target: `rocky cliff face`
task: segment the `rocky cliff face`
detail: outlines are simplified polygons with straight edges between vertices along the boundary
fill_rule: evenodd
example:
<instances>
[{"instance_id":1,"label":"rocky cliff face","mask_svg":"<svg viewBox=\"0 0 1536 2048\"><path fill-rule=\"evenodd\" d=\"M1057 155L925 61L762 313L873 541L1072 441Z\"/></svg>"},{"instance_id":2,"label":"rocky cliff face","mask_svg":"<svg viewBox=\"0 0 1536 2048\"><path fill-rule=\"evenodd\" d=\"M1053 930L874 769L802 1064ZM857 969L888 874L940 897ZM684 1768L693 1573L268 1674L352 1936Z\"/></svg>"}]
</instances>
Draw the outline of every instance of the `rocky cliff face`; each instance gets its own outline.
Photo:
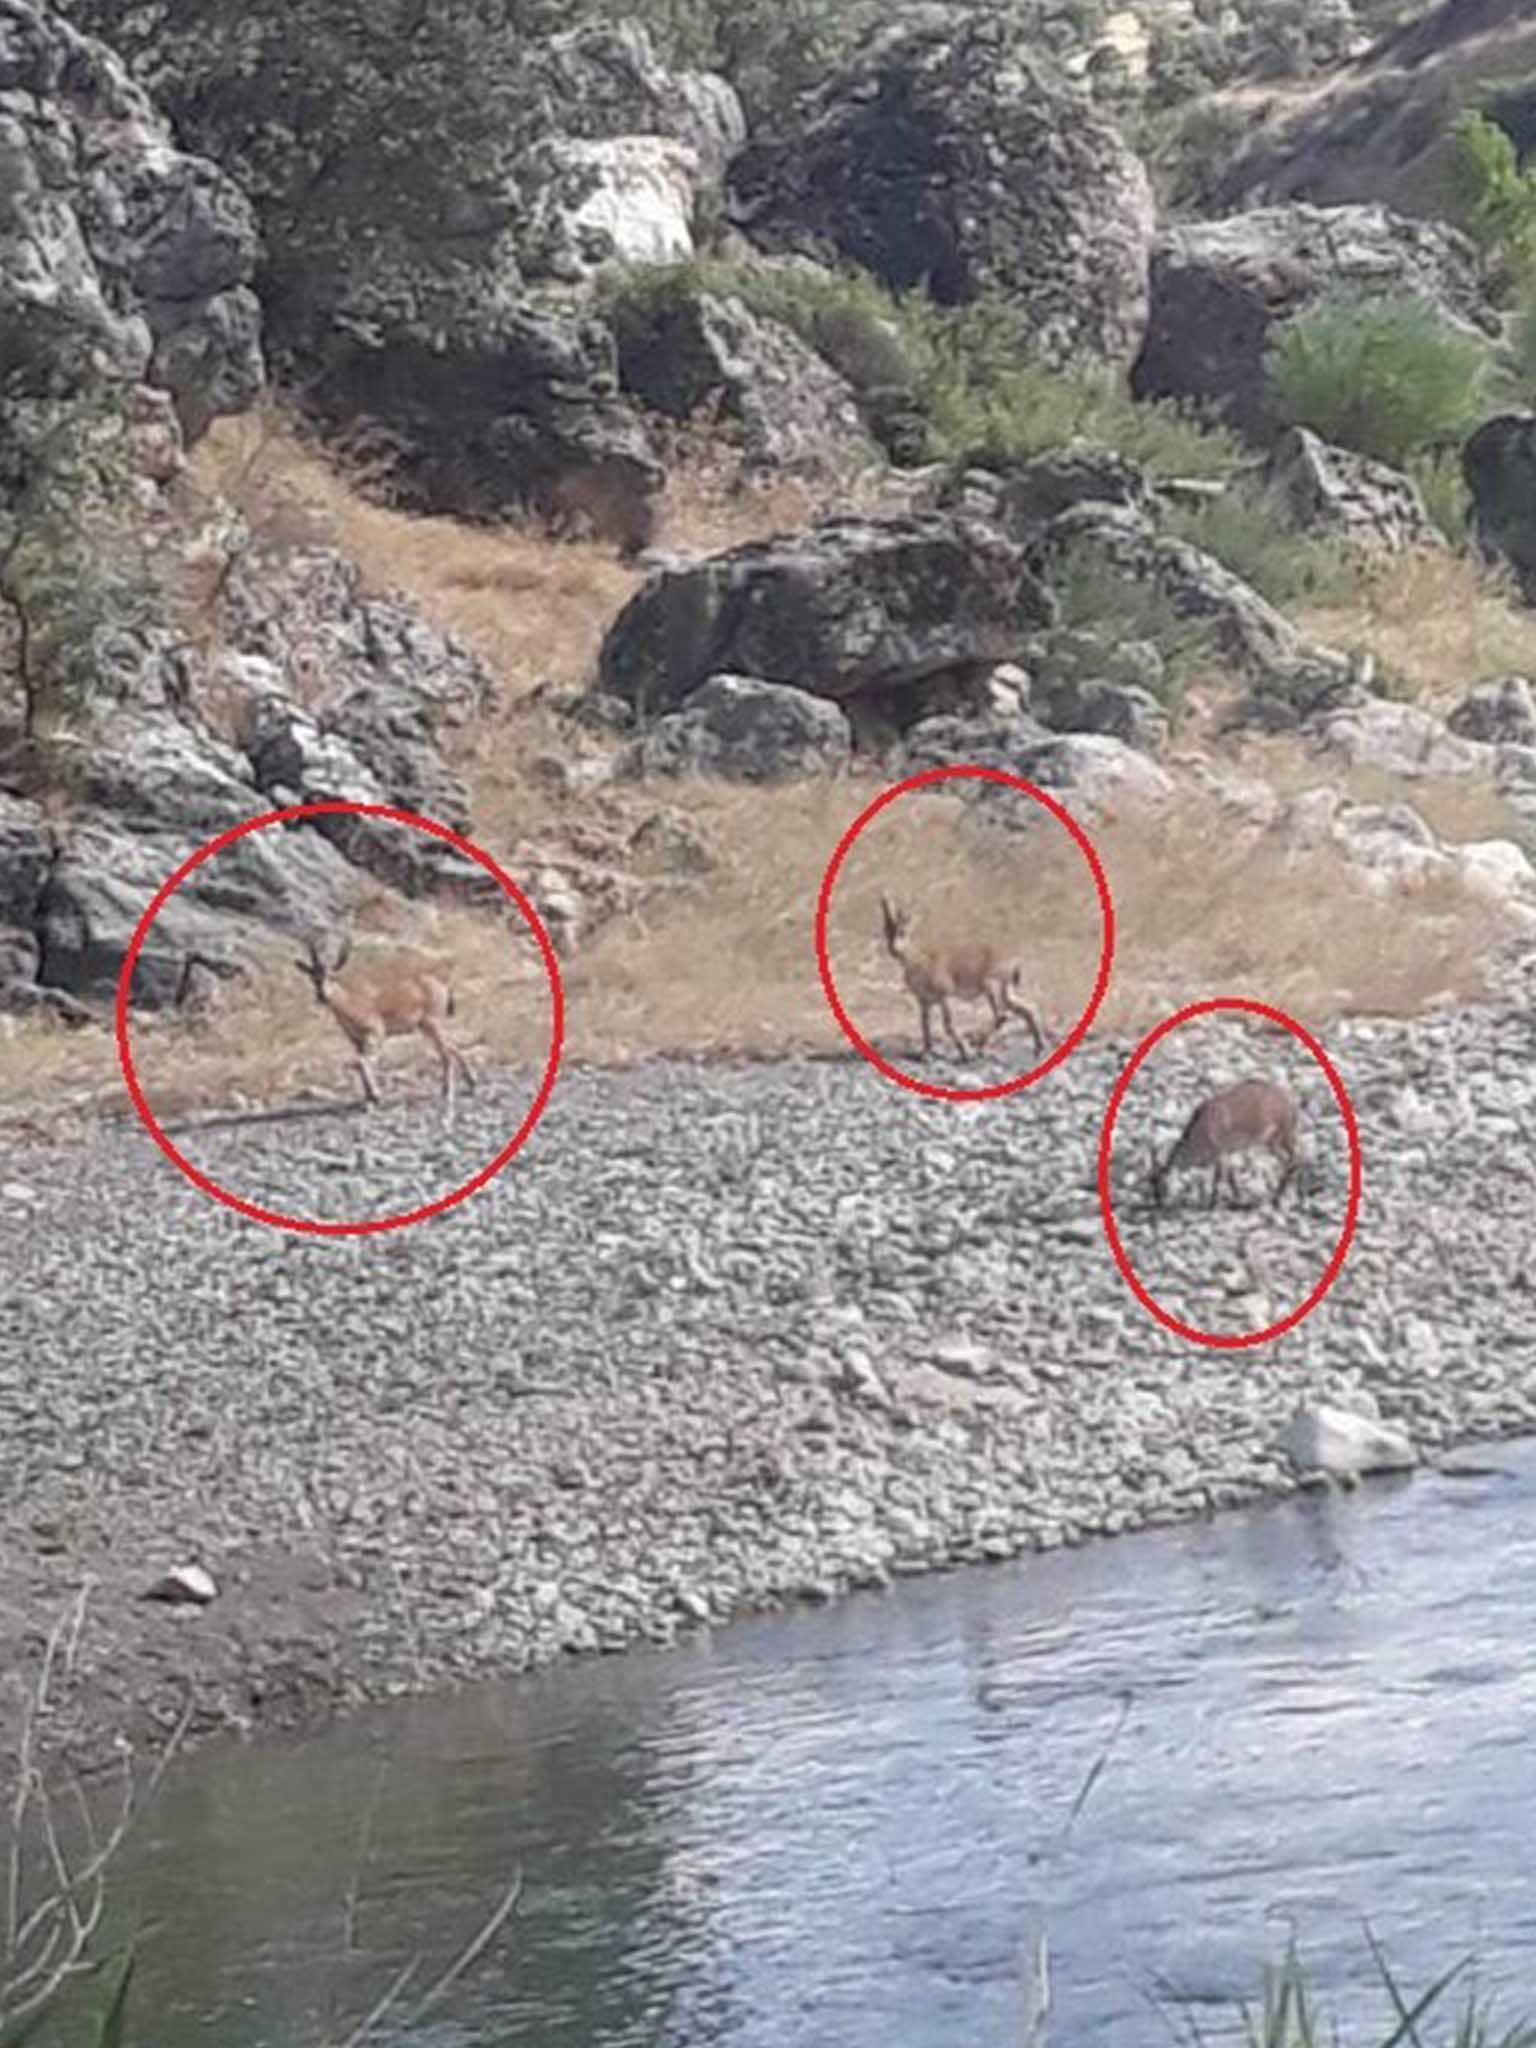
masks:
<instances>
[{"instance_id":1,"label":"rocky cliff face","mask_svg":"<svg viewBox=\"0 0 1536 2048\"><path fill-rule=\"evenodd\" d=\"M121 7L113 0L75 0L74 17L117 39L188 139L217 158L252 200L265 242L260 285L274 358L332 426L365 416L390 438L399 485L419 507L492 515L526 501L544 502L562 469L594 463L646 489L658 481L654 452L617 380L611 342L588 321L579 286L605 256L690 255L693 217L745 134L740 104L723 79L664 69L639 25L594 23L540 37L516 31L502 6L441 0L405 9L222 1L191 16L177 6Z\"/></svg>"},{"instance_id":2,"label":"rocky cliff face","mask_svg":"<svg viewBox=\"0 0 1536 2048\"><path fill-rule=\"evenodd\" d=\"M1465 105L1481 106L1510 131L1523 150L1536 140L1536 25L1521 0L1447 0L1382 39L1358 62L1294 105L1278 94L1272 114L1252 131L1214 186L1213 205L1223 210L1288 199L1330 205L1359 201L1383 201L1403 212L1433 217L1449 210L1449 133L1456 110Z\"/></svg>"},{"instance_id":3,"label":"rocky cliff face","mask_svg":"<svg viewBox=\"0 0 1536 2048\"><path fill-rule=\"evenodd\" d=\"M175 147L166 123L112 52L29 0L0 0L0 579L13 680L0 781L0 1005L77 1013L80 999L110 1000L132 929L161 882L205 839L270 807L324 793L426 808L464 823L464 797L431 746L434 728L485 704L490 678L403 607L365 599L349 564L299 559L280 574L227 519L202 532L178 495L184 449L217 415L249 406L264 384L252 205L221 167ZM330 920L355 866L400 874L393 854L336 830L245 841L216 875L211 865L169 904L141 961L135 995L154 1007L181 1002L196 968L231 972L243 937L265 926ZM211 545L222 555L214 656L176 629L171 590L194 549ZM306 713L294 701L318 657L326 687ZM216 681L229 716L215 724L208 709Z\"/></svg>"},{"instance_id":4,"label":"rocky cliff face","mask_svg":"<svg viewBox=\"0 0 1536 2048\"><path fill-rule=\"evenodd\" d=\"M1110 122L1001 13L930 7L873 38L847 72L831 81L774 134L750 145L736 160L729 175L730 217L757 247L858 263L899 291L919 286L944 305L1000 292L1021 308L1040 355L1054 363L1095 359L1122 364L1134 357L1144 330L1153 202L1145 170Z\"/></svg>"},{"instance_id":5,"label":"rocky cliff face","mask_svg":"<svg viewBox=\"0 0 1536 2048\"><path fill-rule=\"evenodd\" d=\"M5 89L0 111L0 320L3 324L9 437L27 439L33 423L17 417L15 404L34 399L66 403L93 377L154 384L173 394L184 435L195 437L215 415L247 405L263 383L259 306L252 288L258 242L252 207L233 180L209 160L174 147L167 124L113 53L28 0L0 3L0 55Z\"/></svg>"}]
</instances>

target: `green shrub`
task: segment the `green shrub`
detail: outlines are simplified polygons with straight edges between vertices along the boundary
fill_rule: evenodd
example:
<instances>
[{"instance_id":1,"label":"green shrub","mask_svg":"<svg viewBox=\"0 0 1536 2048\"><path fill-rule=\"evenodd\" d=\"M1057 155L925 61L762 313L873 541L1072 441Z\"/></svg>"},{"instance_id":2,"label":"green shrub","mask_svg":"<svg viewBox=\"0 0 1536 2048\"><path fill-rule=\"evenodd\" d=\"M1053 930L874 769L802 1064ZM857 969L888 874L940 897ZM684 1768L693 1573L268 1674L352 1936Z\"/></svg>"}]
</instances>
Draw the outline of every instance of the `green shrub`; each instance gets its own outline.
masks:
<instances>
[{"instance_id":1,"label":"green shrub","mask_svg":"<svg viewBox=\"0 0 1536 2048\"><path fill-rule=\"evenodd\" d=\"M1060 626L1111 635L1120 640L1151 641L1164 659L1164 675L1155 695L1176 719L1188 682L1213 658L1215 647L1208 624L1180 615L1160 585L1126 575L1091 540L1083 540L1062 551L1050 570L1050 583L1058 601Z\"/></svg>"},{"instance_id":2,"label":"green shrub","mask_svg":"<svg viewBox=\"0 0 1536 2048\"><path fill-rule=\"evenodd\" d=\"M105 685L113 651L162 620L164 597L148 556L131 495L133 472L125 393L115 385L100 382L63 407L27 454L25 479L6 514L0 546L0 600L9 604L16 624L22 731L40 761L55 756L62 771Z\"/></svg>"},{"instance_id":3,"label":"green shrub","mask_svg":"<svg viewBox=\"0 0 1536 2048\"><path fill-rule=\"evenodd\" d=\"M920 291L893 295L868 273L852 268L832 272L703 258L671 265L615 267L598 279L598 307L619 335L641 335L665 305L705 292L736 295L760 314L779 320L824 358L868 405L893 392L903 393L926 424L926 459L983 461L1028 458L1078 436L1104 441L1157 472L1221 476L1237 464L1241 451L1235 437L1186 402L1132 400L1124 377L1108 370L1055 371L1031 356L1027 318L1018 308L992 297L959 307L938 307Z\"/></svg>"},{"instance_id":4,"label":"green shrub","mask_svg":"<svg viewBox=\"0 0 1536 2048\"><path fill-rule=\"evenodd\" d=\"M918 368L918 394L928 420L934 458L1006 459L1032 456L1077 436L1103 441L1155 471L1193 475L1222 475L1234 467L1241 453L1234 437L1186 402L1134 402L1123 376L1107 369L1055 371L1031 356L1027 323L1019 310L995 299L944 309L914 295L903 302L904 328Z\"/></svg>"},{"instance_id":5,"label":"green shrub","mask_svg":"<svg viewBox=\"0 0 1536 2048\"><path fill-rule=\"evenodd\" d=\"M1517 277L1529 277L1536 264L1536 175L1521 170L1513 141L1500 126L1475 110L1465 111L1453 125L1452 191L1461 224L1487 253L1505 262Z\"/></svg>"},{"instance_id":6,"label":"green shrub","mask_svg":"<svg viewBox=\"0 0 1536 2048\"><path fill-rule=\"evenodd\" d=\"M1177 508L1165 516L1164 529L1204 550L1277 607L1344 604L1357 593L1361 579L1358 559L1342 541L1297 532L1278 493L1257 488L1230 491L1196 508Z\"/></svg>"},{"instance_id":7,"label":"green shrub","mask_svg":"<svg viewBox=\"0 0 1536 2048\"><path fill-rule=\"evenodd\" d=\"M1458 551L1467 545L1470 529L1471 501L1462 470L1459 449L1444 449L1421 452L1409 458L1405 469L1419 490L1429 516L1449 544Z\"/></svg>"},{"instance_id":8,"label":"green shrub","mask_svg":"<svg viewBox=\"0 0 1536 2048\"><path fill-rule=\"evenodd\" d=\"M1328 440L1400 466L1418 451L1459 443L1483 415L1485 392L1492 368L1491 350L1479 339L1449 325L1429 303L1409 294L1368 301L1336 297L1288 324L1269 353L1266 366L1274 409L1284 420L1310 428Z\"/></svg>"},{"instance_id":9,"label":"green shrub","mask_svg":"<svg viewBox=\"0 0 1536 2048\"><path fill-rule=\"evenodd\" d=\"M701 256L689 261L653 266L616 266L600 275L596 285L597 307L620 335L639 335L664 309L704 294L738 297L759 314L782 322L818 353L860 394L890 385L913 382L913 369L902 333L901 305L867 273L855 270L824 272L792 265L772 266Z\"/></svg>"}]
</instances>

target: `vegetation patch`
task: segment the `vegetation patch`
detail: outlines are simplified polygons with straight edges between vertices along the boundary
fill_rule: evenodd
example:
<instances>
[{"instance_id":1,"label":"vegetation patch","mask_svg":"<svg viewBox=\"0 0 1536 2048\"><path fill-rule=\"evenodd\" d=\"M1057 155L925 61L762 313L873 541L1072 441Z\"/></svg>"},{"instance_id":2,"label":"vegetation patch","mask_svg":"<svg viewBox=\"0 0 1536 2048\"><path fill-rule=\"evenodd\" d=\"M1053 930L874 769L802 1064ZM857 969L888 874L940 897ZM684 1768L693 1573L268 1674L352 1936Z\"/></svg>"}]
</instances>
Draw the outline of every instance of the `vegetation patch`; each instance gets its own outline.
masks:
<instances>
[{"instance_id":1,"label":"vegetation patch","mask_svg":"<svg viewBox=\"0 0 1536 2048\"><path fill-rule=\"evenodd\" d=\"M667 303L705 293L736 296L758 313L788 326L850 384L876 431L891 410L909 410L922 421L925 442L920 459L982 461L1027 458L1080 436L1105 442L1157 472L1197 476L1224 476L1240 462L1242 450L1235 436L1187 401L1134 401L1124 376L1108 369L1063 373L1032 359L1027 321L1017 308L994 296L957 307L938 307L921 292L891 293L868 273L852 268L825 271L791 264L751 264L705 256L681 264L615 269L599 280L599 308L621 336L640 338Z\"/></svg>"},{"instance_id":2,"label":"vegetation patch","mask_svg":"<svg viewBox=\"0 0 1536 2048\"><path fill-rule=\"evenodd\" d=\"M1313 311L1287 324L1268 355L1267 368L1274 409L1284 421L1311 429L1326 440L1400 467L1417 453L1458 445L1484 416L1493 360L1487 343L1449 324L1430 303L1412 294L1396 294L1365 302L1343 293L1330 295Z\"/></svg>"},{"instance_id":3,"label":"vegetation patch","mask_svg":"<svg viewBox=\"0 0 1536 2048\"><path fill-rule=\"evenodd\" d=\"M1272 488L1231 489L1197 506L1176 506L1164 515L1165 530L1203 550L1280 609L1303 603L1347 605L1359 589L1362 571L1359 554L1344 541L1295 531L1280 494Z\"/></svg>"}]
</instances>

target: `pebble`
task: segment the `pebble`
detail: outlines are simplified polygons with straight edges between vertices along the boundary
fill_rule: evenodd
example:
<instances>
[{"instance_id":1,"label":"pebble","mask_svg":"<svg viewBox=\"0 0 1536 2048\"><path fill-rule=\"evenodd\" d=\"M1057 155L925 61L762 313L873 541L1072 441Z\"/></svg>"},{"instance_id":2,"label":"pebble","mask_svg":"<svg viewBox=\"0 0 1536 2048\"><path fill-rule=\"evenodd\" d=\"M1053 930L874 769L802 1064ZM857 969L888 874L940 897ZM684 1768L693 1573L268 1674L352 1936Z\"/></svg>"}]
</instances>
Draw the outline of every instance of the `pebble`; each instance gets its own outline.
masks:
<instances>
[{"instance_id":1,"label":"pebble","mask_svg":"<svg viewBox=\"0 0 1536 2048\"><path fill-rule=\"evenodd\" d=\"M764 1605L1149 1525L1295 1487L1274 1447L1297 1408L1370 1392L1379 1422L1426 1447L1530 1428L1536 1412L1536 1295L1510 1278L1533 1270L1528 1182L1487 1172L1485 1117L1536 1125L1536 1079L1518 1017L1466 1011L1322 1036L1356 1105L1365 1165L1359 1235L1323 1304L1281 1340L1240 1349L1195 1345L1153 1321L1118 1271L1100 1226L1093 1178L1104 1107L1131 1046L1094 1040L1025 1094L962 1105L918 1098L856 1064L665 1065L567 1073L521 1153L473 1197L419 1225L359 1238L289 1234L235 1215L202 1194L135 1128L108 1130L72 1149L13 1148L6 1199L26 1198L24 1224L0 1238L0 1504L0 1574L27 1584L41 1527L60 1528L103 1596L130 1599L178 1556L196 1556L226 1586L232 1554L321 1548L360 1609L350 1680L373 1696L677 1634ZM1301 1047L1248 1038L1213 1018L1172 1035L1138 1073L1116 1127L1116 1225L1136 1276L1166 1310L1218 1335L1286 1314L1313 1290L1338 1239L1348 1181L1345 1141L1330 1090ZM373 1116L183 1135L182 1149L220 1185L285 1214L357 1219L420 1206L494 1158L528 1105L526 1077L489 1075L446 1132L435 1104L389 1103ZM1293 1085L1316 1170L1302 1199L1267 1205L1267 1158L1238 1163L1253 1206L1205 1210L1202 1188L1177 1180L1162 1212L1143 1199L1148 1142L1169 1143L1204 1092L1257 1069ZM1485 1109L1464 1079L1503 1063ZM962 1078L986 1086L1008 1069L979 1061ZM177 1633L177 1655L197 1658L198 1628ZM1409 1138L1433 1132L1433 1173Z\"/></svg>"}]
</instances>

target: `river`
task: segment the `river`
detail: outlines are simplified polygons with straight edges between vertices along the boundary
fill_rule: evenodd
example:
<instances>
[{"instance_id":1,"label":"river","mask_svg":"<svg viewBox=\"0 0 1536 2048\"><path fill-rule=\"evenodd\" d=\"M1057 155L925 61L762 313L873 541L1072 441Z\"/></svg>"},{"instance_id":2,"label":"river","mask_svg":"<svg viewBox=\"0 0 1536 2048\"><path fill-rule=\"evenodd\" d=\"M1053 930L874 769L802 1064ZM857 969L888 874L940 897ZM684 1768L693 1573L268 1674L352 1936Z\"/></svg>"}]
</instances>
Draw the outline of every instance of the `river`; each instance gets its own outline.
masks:
<instances>
[{"instance_id":1,"label":"river","mask_svg":"<svg viewBox=\"0 0 1536 2048\"><path fill-rule=\"evenodd\" d=\"M1050 1945L1052 2048L1236 2037L1229 2001L1252 1997L1290 1927L1339 2020L1388 2030L1361 1923L1368 1921L1413 1993L1470 1947L1480 1952L1478 1983L1505 2019L1536 2014L1535 1753L1536 1442L1464 1453L1492 1476L1417 1476L926 1580L734 1627L677 1651L568 1663L536 1677L371 1711L310 1739L208 1747L173 1770L120 1869L118 1895L160 1928L144 1946L136 2037L162 2048L289 2048L335 2040L418 1949L421 1990L522 1870L521 1906L492 1950L406 2038L443 2048L1019 2048L1029 1957L1042 1930ZM1103 1762L1074 1821L1071 1808L1096 1760Z\"/></svg>"}]
</instances>

